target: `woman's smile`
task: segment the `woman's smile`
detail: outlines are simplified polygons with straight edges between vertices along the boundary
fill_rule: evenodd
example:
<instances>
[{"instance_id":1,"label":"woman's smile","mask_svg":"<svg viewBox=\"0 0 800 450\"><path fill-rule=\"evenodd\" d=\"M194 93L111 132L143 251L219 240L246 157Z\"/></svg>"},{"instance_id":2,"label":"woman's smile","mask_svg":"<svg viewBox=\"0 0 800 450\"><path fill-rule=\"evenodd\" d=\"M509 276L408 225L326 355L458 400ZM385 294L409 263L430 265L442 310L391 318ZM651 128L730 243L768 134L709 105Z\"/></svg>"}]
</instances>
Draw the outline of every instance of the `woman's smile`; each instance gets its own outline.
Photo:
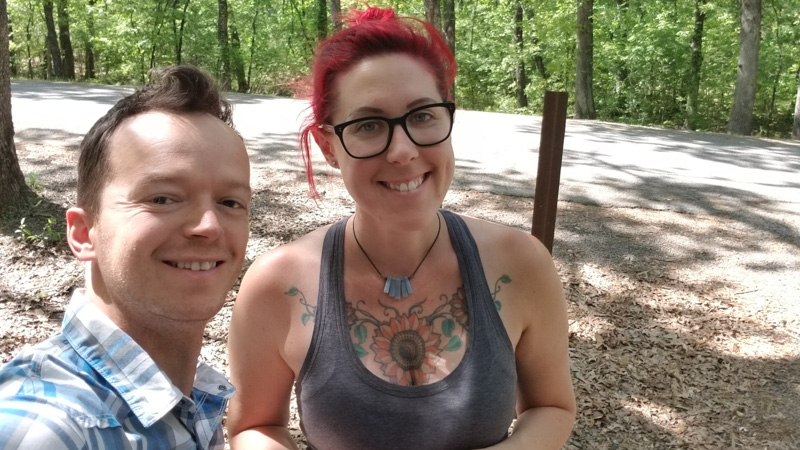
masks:
<instances>
[{"instance_id":1,"label":"woman's smile","mask_svg":"<svg viewBox=\"0 0 800 450\"><path fill-rule=\"evenodd\" d=\"M403 192L413 191L420 187L428 176L425 174L413 180L398 182L382 182L380 183L392 190Z\"/></svg>"}]
</instances>

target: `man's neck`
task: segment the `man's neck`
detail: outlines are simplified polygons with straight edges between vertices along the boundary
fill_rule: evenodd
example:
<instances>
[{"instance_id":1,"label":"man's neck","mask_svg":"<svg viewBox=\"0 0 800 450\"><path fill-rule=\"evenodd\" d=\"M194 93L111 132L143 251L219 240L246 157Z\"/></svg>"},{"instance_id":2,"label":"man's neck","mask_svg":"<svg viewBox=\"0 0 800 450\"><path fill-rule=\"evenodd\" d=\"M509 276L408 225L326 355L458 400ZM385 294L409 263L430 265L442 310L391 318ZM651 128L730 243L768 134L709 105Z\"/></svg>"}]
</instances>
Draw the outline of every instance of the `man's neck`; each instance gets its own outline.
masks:
<instances>
[{"instance_id":1,"label":"man's neck","mask_svg":"<svg viewBox=\"0 0 800 450\"><path fill-rule=\"evenodd\" d=\"M180 391L189 397L194 382L198 358L203 344L203 336L206 322L180 322L163 318L151 317L145 319L135 317L132 313L124 314L98 298L89 296L103 313L145 350L159 368L167 375L170 380Z\"/></svg>"},{"instance_id":2,"label":"man's neck","mask_svg":"<svg viewBox=\"0 0 800 450\"><path fill-rule=\"evenodd\" d=\"M160 329L155 331L151 329L145 330L139 328L140 332L125 330L150 356L156 364L185 395L190 396L196 373L197 363L203 343L202 339L205 326L197 327L191 327L184 323L169 329Z\"/></svg>"}]
</instances>

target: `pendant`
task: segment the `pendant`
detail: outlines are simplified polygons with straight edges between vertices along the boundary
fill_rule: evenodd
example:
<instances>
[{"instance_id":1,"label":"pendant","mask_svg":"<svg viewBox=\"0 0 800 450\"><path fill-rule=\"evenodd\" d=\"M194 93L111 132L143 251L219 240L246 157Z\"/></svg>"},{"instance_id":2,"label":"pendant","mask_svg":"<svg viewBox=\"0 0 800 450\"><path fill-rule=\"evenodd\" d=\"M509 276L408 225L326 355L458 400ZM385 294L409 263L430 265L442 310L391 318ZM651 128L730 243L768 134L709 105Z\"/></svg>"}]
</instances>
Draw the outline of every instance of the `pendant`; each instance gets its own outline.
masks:
<instances>
[{"instance_id":1,"label":"pendant","mask_svg":"<svg viewBox=\"0 0 800 450\"><path fill-rule=\"evenodd\" d=\"M401 299L409 296L413 291L408 277L397 278L393 277L386 277L386 280L384 288L384 293L395 299Z\"/></svg>"}]
</instances>

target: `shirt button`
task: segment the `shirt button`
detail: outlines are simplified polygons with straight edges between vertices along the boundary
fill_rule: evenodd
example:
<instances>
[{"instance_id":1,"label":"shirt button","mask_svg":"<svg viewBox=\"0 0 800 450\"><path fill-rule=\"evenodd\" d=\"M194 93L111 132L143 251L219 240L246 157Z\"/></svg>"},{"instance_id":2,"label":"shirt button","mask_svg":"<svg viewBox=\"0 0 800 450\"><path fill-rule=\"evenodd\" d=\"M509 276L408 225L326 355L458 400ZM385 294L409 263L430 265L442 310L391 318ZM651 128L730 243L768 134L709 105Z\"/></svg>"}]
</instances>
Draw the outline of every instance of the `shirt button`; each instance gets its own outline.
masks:
<instances>
[{"instance_id":1,"label":"shirt button","mask_svg":"<svg viewBox=\"0 0 800 450\"><path fill-rule=\"evenodd\" d=\"M227 387L223 385L219 385L218 388L221 391L226 391L227 389Z\"/></svg>"}]
</instances>

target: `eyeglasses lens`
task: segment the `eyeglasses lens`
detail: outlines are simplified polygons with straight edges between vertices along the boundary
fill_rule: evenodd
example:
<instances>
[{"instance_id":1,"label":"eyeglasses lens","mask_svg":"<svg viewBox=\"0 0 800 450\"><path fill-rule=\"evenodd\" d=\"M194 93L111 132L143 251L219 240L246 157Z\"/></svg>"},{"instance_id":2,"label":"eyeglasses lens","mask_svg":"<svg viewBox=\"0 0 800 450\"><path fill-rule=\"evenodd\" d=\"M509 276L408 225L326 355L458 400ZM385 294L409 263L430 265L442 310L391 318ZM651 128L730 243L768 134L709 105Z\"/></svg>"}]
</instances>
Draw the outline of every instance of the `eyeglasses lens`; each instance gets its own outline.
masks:
<instances>
[{"instance_id":1,"label":"eyeglasses lens","mask_svg":"<svg viewBox=\"0 0 800 450\"><path fill-rule=\"evenodd\" d=\"M342 130L342 140L345 147L352 156L361 158L373 156L382 153L388 146L391 138L393 125L390 124L390 119L378 118L365 118L364 120L355 122L348 125ZM434 145L445 140L449 135L452 125L452 116L447 106L435 105L411 111L403 117L404 129L411 141L420 146Z\"/></svg>"}]
</instances>

